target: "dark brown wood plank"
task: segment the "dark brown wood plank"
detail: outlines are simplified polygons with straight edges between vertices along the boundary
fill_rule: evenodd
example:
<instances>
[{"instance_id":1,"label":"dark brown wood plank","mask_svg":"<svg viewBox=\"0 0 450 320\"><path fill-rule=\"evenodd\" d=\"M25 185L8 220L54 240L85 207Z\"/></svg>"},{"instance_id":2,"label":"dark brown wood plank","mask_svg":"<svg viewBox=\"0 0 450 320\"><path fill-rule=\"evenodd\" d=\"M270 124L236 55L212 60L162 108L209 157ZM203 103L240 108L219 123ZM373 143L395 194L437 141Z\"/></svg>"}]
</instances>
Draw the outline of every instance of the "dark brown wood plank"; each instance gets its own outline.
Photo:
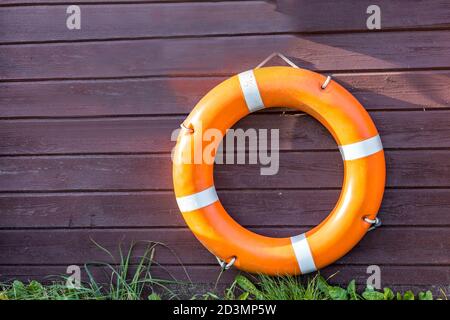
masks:
<instances>
[{"instance_id":1,"label":"dark brown wood plank","mask_svg":"<svg viewBox=\"0 0 450 320\"><path fill-rule=\"evenodd\" d=\"M184 36L247 34L271 33L288 32L297 30L295 19L276 11L276 5L265 1L175 3L99 5L80 5L82 21L80 31L69 30L66 26L66 20L68 16L66 13L67 5L55 6L36 6L0 8L0 19L2 26L0 33L0 42L5 43L12 42L74 40L105 39Z\"/></svg>"},{"instance_id":2,"label":"dark brown wood plank","mask_svg":"<svg viewBox=\"0 0 450 320\"><path fill-rule=\"evenodd\" d=\"M2 64L1 80L39 79L123 77L158 75L180 76L185 75L221 75L232 74L251 68L274 51L281 51L301 67L314 70L333 71L426 68L449 68L450 40L450 31L415 31L417 32L360 33L346 34L295 36L291 35L224 37L185 39L161 39L126 41L114 41L77 43L22 45L8 45L0 47L0 57Z\"/></svg>"},{"instance_id":3,"label":"dark brown wood plank","mask_svg":"<svg viewBox=\"0 0 450 320\"><path fill-rule=\"evenodd\" d=\"M450 6L448 2L444 0L432 1L398 1L380 0L375 3L369 0L337 0L319 1L297 0L277 0L277 10L288 15L298 20L299 24L307 30L311 31L322 30L320 31L331 30L339 31L348 30L367 30L366 20L370 16L366 12L369 6L375 4L380 7L381 15L381 30L387 30L395 28L420 26L429 28L441 26L442 27L449 26L449 18ZM429 21L431 15L434 21ZM434 11L439 8L441 12Z\"/></svg>"},{"instance_id":4,"label":"dark brown wood plank","mask_svg":"<svg viewBox=\"0 0 450 320\"><path fill-rule=\"evenodd\" d=\"M180 227L185 225L177 206L172 192L102 192L104 193L0 194L0 203L1 211L0 228L44 228L139 227L143 226L160 227ZM258 190L256 191L219 191L219 196L224 206L236 221L245 226L315 226L326 217L337 201L340 190ZM449 226L450 210L450 190L433 189L409 190L388 189L385 193L379 216L385 226ZM276 215L271 214L275 207Z\"/></svg>"},{"instance_id":5,"label":"dark brown wood plank","mask_svg":"<svg viewBox=\"0 0 450 320\"><path fill-rule=\"evenodd\" d=\"M450 281L450 270L448 267L434 266L397 266L381 265L381 287L387 286L397 288L403 292L410 289L421 290L432 290L439 296L439 288L447 289L447 285ZM231 269L219 277L219 270L218 266L186 266L184 270L181 266L168 266L160 267L156 266L151 269L153 277L159 279L175 279L179 281L189 282L189 280L197 284L209 284L214 283L218 280L220 284L226 285L230 285L235 277L238 273L235 269ZM46 282L54 280L62 280L54 276L66 275L66 266L18 266L0 266L0 281L8 282L17 279L24 281L36 279ZM320 273L326 278L334 274L336 274L328 280L330 284L336 284L347 285L350 280L355 279L357 284L365 286L368 276L366 266L348 266L340 265L324 268ZM90 272L100 284L109 281L104 268L91 266L93 267L88 267ZM82 265L80 267L82 271L81 276L81 281L88 281L88 277ZM199 287L195 292L191 294L198 293Z\"/></svg>"},{"instance_id":6,"label":"dark brown wood plank","mask_svg":"<svg viewBox=\"0 0 450 320\"><path fill-rule=\"evenodd\" d=\"M59 117L82 116L139 115L188 114L195 104L211 89L225 78L219 77L210 78L162 78L84 81L42 82L12 82L0 83L0 117ZM408 72L353 74L332 74L333 78L349 90L368 110L419 109L444 108L450 105L450 93L448 89L450 82L450 71L419 71L417 72Z\"/></svg>"},{"instance_id":7,"label":"dark brown wood plank","mask_svg":"<svg viewBox=\"0 0 450 320\"><path fill-rule=\"evenodd\" d=\"M0 143L0 154L9 155L84 153L168 152L174 147L177 131L185 116L167 118L129 118L66 120L13 120L3 121L0 130L0 134L3 138ZM385 148L443 148L450 147L450 111L417 111L413 112L373 112L371 115L381 135ZM247 117L239 122L235 127L247 130L257 130L262 129L279 130L279 150L329 150L337 149L337 145L324 127L311 117L301 114L260 114ZM236 146L237 150L248 150L248 146Z\"/></svg>"},{"instance_id":8,"label":"dark brown wood plank","mask_svg":"<svg viewBox=\"0 0 450 320\"><path fill-rule=\"evenodd\" d=\"M98 120L81 120L45 121L3 122L2 126L5 130L5 143L3 147L4 153L11 151L17 154L27 148L35 149L31 153L75 153L92 151L97 152L113 152L114 148L117 152L150 152L169 151L173 148L174 142L170 141L172 131L176 129L182 121L182 118L163 119L159 118L145 120L139 119L120 119Z\"/></svg>"},{"instance_id":9,"label":"dark brown wood plank","mask_svg":"<svg viewBox=\"0 0 450 320\"><path fill-rule=\"evenodd\" d=\"M79 116L127 115L188 114L200 98L225 78L153 78L148 79L141 79L81 81L47 82L20 82L0 83L0 117Z\"/></svg>"},{"instance_id":10,"label":"dark brown wood plank","mask_svg":"<svg viewBox=\"0 0 450 320\"><path fill-rule=\"evenodd\" d=\"M277 9L276 3L265 1L243 1L241 2L167 3L150 4L80 5L82 17L81 31L73 31L66 28L67 5L43 6L25 6L0 8L0 19L1 23L0 38L1 43L16 42L57 41L103 39L186 36L255 34L297 32L315 32L360 30L367 31L366 22L367 17L366 10L371 1L324 1L317 4L298 0L292 7ZM418 1L412 7L407 0L393 2L385 0L378 4L383 9L382 30L406 28L437 28L450 27L450 5L443 0ZM331 7L339 7L339 10L329 10Z\"/></svg>"},{"instance_id":11,"label":"dark brown wood plank","mask_svg":"<svg viewBox=\"0 0 450 320\"><path fill-rule=\"evenodd\" d=\"M119 155L109 156L98 156L50 156L28 157L0 157L0 191L5 191L98 190L172 190L172 177L170 155ZM243 165L217 165L215 169L216 188L221 189L264 188L269 189L292 188L341 188L343 167L339 151L333 152L297 152L281 153L279 171L275 176L260 176L260 165L247 164ZM412 150L410 151L390 151L386 152L387 170L387 187L449 187L450 175L449 150Z\"/></svg>"},{"instance_id":12,"label":"dark brown wood plank","mask_svg":"<svg viewBox=\"0 0 450 320\"><path fill-rule=\"evenodd\" d=\"M155 260L162 264L215 264L216 260L195 238L189 230L183 229L159 229L115 230L26 230L22 231L4 230L0 231L0 261L10 264L57 264L61 265L74 264L81 264L98 261L114 262L108 255L97 247L93 240L111 252L114 256L118 256L118 247L120 243L126 248L131 242L148 241L156 241L165 244L170 250L161 246L156 249ZM376 232L369 232L357 246L348 254L337 262L337 264L356 264L360 265L375 264L406 265L416 264L439 265L450 265L450 228L379 228ZM290 236L303 232L304 228L265 228L263 229L251 229L258 233L274 237ZM136 257L141 255L147 244L142 243L136 247Z\"/></svg>"},{"instance_id":13,"label":"dark brown wood plank","mask_svg":"<svg viewBox=\"0 0 450 320\"><path fill-rule=\"evenodd\" d=\"M449 109L449 72L449 68L450 42L449 31L423 31L449 28L449 2L436 0L405 5L403 1L381 3L383 29L414 29L409 32L371 32L344 34L241 36L247 34L306 32L365 31L365 2L345 2L344 10L327 10L331 2L325 1L294 12L295 22L274 11L274 4L260 1L251 2L127 4L82 5L86 25L82 32L65 32L65 6L51 5L55 0L47 0L43 6L1 6L24 1L6 0L0 5L0 42L64 41L114 38L118 41L0 46L0 117L96 117L92 119L14 119L2 121L0 151L4 155L23 155L0 157L0 279L43 275L70 264L109 259L90 240L95 240L116 253L119 242L150 239L165 242L189 265L194 281L212 283L218 273L211 256L184 227L171 191L171 164L167 154L74 156L75 153L167 153L173 145L168 142L171 131L202 96L225 76L250 68L273 51L283 51L303 67L326 72L337 71L336 78L371 110L391 110L371 113L387 146L388 188L380 214L386 227L371 233L346 257L323 273L329 274L341 269L341 284L356 276L359 284L364 285L366 264L381 264L383 285L407 288L435 288L450 281L450 230L448 222L450 182L448 110L428 112L409 111L432 108ZM335 145L324 129L306 116L284 115L276 125L282 128L282 149L280 174L272 177L259 177L259 166L218 166L216 170L217 187L224 204L239 222L270 236L286 236L298 233L322 220L336 201L342 179L342 164L338 153L330 151ZM167 250L159 248L156 256L172 273L184 279L177 259ZM278 115L257 115L243 121L242 127L274 127L273 120ZM136 38L206 36L214 37L199 38L130 40ZM103 118L99 116L158 116L159 117ZM275 206L277 210L277 220L268 214ZM167 275L166 271L157 268L155 275ZM33 154L60 154L56 156L29 156ZM44 0L28 0L27 4L40 3ZM222 279L233 280L231 271ZM318 16L307 11L318 11Z\"/></svg>"}]
</instances>

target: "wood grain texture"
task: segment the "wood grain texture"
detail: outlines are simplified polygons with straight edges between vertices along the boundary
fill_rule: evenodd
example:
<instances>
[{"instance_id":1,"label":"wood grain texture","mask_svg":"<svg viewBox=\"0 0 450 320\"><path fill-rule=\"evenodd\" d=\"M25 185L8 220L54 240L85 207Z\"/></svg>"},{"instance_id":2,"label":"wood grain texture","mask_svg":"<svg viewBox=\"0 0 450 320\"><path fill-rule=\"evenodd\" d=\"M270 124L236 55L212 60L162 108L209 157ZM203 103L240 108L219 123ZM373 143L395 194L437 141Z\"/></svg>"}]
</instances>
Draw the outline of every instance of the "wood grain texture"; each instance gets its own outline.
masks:
<instances>
[{"instance_id":1,"label":"wood grain texture","mask_svg":"<svg viewBox=\"0 0 450 320\"><path fill-rule=\"evenodd\" d=\"M152 4L80 5L82 16L82 27L80 31L67 30L66 23L67 16L66 11L67 5L53 6L14 7L0 8L0 19L3 27L0 36L0 42L57 41L128 38L190 36L268 33L297 31L295 19L276 11L276 5L265 1L238 1L232 2L160 3ZM17 25L17 21L23 22Z\"/></svg>"},{"instance_id":2,"label":"wood grain texture","mask_svg":"<svg viewBox=\"0 0 450 320\"><path fill-rule=\"evenodd\" d=\"M73 156L5 157L0 158L0 191L36 191L77 190L82 191L109 190L123 191L138 190L172 190L170 155L102 155L100 156ZM244 189L265 188L270 189L293 188L341 188L343 167L339 151L333 152L289 152L280 154L280 165L278 174L271 176L260 176L260 166L251 164L239 165L217 165L215 169L215 184L218 189ZM448 150L409 150L407 151L390 151L386 153L387 173L387 187L450 187L450 164L447 160L450 154Z\"/></svg>"},{"instance_id":3,"label":"wood grain texture","mask_svg":"<svg viewBox=\"0 0 450 320\"><path fill-rule=\"evenodd\" d=\"M331 282L344 284L354 277L361 287L365 282L367 265L381 265L383 286L415 290L447 288L450 281L450 121L450 25L448 1L377 1L382 11L382 32L370 32L365 27L367 1L334 1L308 2L301 0L259 1L194 1L110 0L82 1L82 31L67 31L65 25L65 8L74 1L58 0L3 0L0 5L0 183L0 282L12 279L42 279L51 274L64 274L67 265L112 260L91 241L96 241L117 255L118 246L141 240L165 242L174 252L158 246L155 260L164 265L154 270L156 276L189 280L179 263L185 264L193 282L212 283L217 279L218 269L215 260L187 229L176 205L172 189L170 151L173 145L169 136L203 95L228 76L252 68L272 52L282 52L301 67L329 74L351 92L370 112L381 134L386 151L387 187L380 213L384 226L366 236L352 252L321 272L326 275L341 271ZM335 144L324 128L311 118L302 114L279 109L274 112L264 111L243 120L238 128L281 128L280 172L274 176L260 176L260 165L216 165L215 181L222 203L239 223L267 236L291 236L307 230L324 219L337 201L342 183L343 165ZM230 283L236 273L230 270L221 280L221 286ZM136 256L143 252L144 243L139 243Z\"/></svg>"},{"instance_id":4,"label":"wood grain texture","mask_svg":"<svg viewBox=\"0 0 450 320\"><path fill-rule=\"evenodd\" d=\"M300 24L307 30L314 31L316 30L327 31L333 30L337 31L350 30L367 30L366 20L371 15L366 13L369 6L375 4L380 7L381 15L381 30L386 30L400 28L418 28L449 27L449 20L450 6L448 2L444 0L432 1L425 1L421 0L415 1L398 1L380 0L375 3L369 0L355 0L351 1L345 0L311 1L306 0L277 0L277 10L294 18L298 21L304 21ZM432 16L434 21L427 20Z\"/></svg>"},{"instance_id":5,"label":"wood grain texture","mask_svg":"<svg viewBox=\"0 0 450 320\"><path fill-rule=\"evenodd\" d=\"M6 229L17 228L110 228L147 226L152 227L181 227L185 225L176 203L173 192L122 192L68 193L0 194L0 204L1 210L0 228ZM222 203L232 217L239 223L245 226L315 226L325 218L337 202L340 190L265 190L243 191L223 190L218 192ZM450 210L450 189L423 189L419 190L409 189L402 190L388 189L385 193L379 216L382 220L384 226L449 226ZM271 214L276 207L276 215Z\"/></svg>"},{"instance_id":6,"label":"wood grain texture","mask_svg":"<svg viewBox=\"0 0 450 320\"><path fill-rule=\"evenodd\" d=\"M282 52L301 67L319 71L356 71L366 70L424 68L449 68L450 31L422 31L418 32L361 33L325 35L310 35L304 36L282 35L227 37L183 39L164 39L52 44L22 45L9 45L0 47L0 59L3 65L0 80L92 78L118 77L203 75L223 75L234 74L253 67L270 54L274 52Z\"/></svg>"},{"instance_id":7,"label":"wood grain texture","mask_svg":"<svg viewBox=\"0 0 450 320\"><path fill-rule=\"evenodd\" d=\"M226 79L223 77L210 77L206 78L155 78L141 79L74 81L52 82L39 81L33 82L10 82L0 83L0 117L64 117L138 115L154 115L187 114L200 99L216 85ZM348 90L369 110L399 110L443 108L448 108L450 104L450 71L415 71L411 72L332 74L333 78Z\"/></svg>"},{"instance_id":8,"label":"wood grain texture","mask_svg":"<svg viewBox=\"0 0 450 320\"><path fill-rule=\"evenodd\" d=\"M118 256L118 247L121 242L125 248L132 242L141 242L136 249L136 257L142 254L146 246L145 241L156 241L167 245L171 250L161 246L156 249L155 260L162 264L217 264L215 258L199 243L188 229L124 229L116 230L112 229L72 230L29 230L25 231L5 230L0 231L0 261L5 261L9 264L57 264L61 265L76 264L82 264L97 261L114 262L108 255L97 247L94 241L110 251L114 256ZM351 252L336 262L336 265L349 264L365 265L370 264L408 265L416 264L437 265L450 265L450 228L435 227L431 228L418 227L414 228L386 228L379 228L376 232L369 232ZM293 228L252 228L253 232L274 237L282 237L291 236L304 232L306 228L297 227ZM410 254L413 247L414 254Z\"/></svg>"},{"instance_id":9,"label":"wood grain texture","mask_svg":"<svg viewBox=\"0 0 450 320\"><path fill-rule=\"evenodd\" d=\"M176 131L186 116L181 117L133 118L96 119L46 120L19 120L3 121L0 130L0 135L5 138L0 141L0 154L9 155L84 153L170 152L174 146L177 135ZM400 149L421 147L434 148L450 148L450 111L417 111L408 113L408 121L404 122L404 112L373 112L371 115L381 135L384 147ZM236 124L234 128L252 131L257 130L279 130L279 150L336 150L337 146L329 133L313 118L300 113L298 114L268 114L250 115ZM236 150L249 150L248 142L245 146L237 145ZM259 148L264 150L271 146L270 141L266 147ZM265 134L270 138L270 132ZM420 135L416 134L419 129Z\"/></svg>"},{"instance_id":10,"label":"wood grain texture","mask_svg":"<svg viewBox=\"0 0 450 320\"><path fill-rule=\"evenodd\" d=\"M68 30L66 26L67 12L67 5L43 6L27 6L0 8L0 43L16 42L59 41L156 37L230 35L300 32L352 31L356 30L367 31L366 20L368 16L366 10L371 1L325 1L318 3L307 1L297 1L287 8L282 1L278 9L276 3L264 1L230 2L162 3L99 5L80 5L82 16L82 29L78 31ZM412 5L406 0L393 2L388 0L378 4L382 9L383 15L382 24L383 30L409 28L450 28L450 5L443 0L419 1Z\"/></svg>"}]
</instances>

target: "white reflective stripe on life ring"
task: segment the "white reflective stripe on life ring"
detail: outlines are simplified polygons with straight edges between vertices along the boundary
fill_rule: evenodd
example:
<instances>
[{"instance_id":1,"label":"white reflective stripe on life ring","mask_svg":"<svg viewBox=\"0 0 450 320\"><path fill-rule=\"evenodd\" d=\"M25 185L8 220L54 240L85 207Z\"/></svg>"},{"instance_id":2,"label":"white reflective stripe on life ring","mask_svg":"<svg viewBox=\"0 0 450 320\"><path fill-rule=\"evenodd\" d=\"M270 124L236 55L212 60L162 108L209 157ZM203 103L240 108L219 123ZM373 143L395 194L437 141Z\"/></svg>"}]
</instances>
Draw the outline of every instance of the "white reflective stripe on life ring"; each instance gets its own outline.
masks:
<instances>
[{"instance_id":1,"label":"white reflective stripe on life ring","mask_svg":"<svg viewBox=\"0 0 450 320\"><path fill-rule=\"evenodd\" d=\"M190 195L176 198L177 203L179 208L181 212L187 212L199 209L207 206L219 200L214 186L197 193Z\"/></svg>"},{"instance_id":2,"label":"white reflective stripe on life ring","mask_svg":"<svg viewBox=\"0 0 450 320\"><path fill-rule=\"evenodd\" d=\"M253 70L249 70L238 74L239 81L242 91L248 108L250 112L254 112L264 108L264 104L261 97Z\"/></svg>"},{"instance_id":3,"label":"white reflective stripe on life ring","mask_svg":"<svg viewBox=\"0 0 450 320\"><path fill-rule=\"evenodd\" d=\"M344 161L347 160L353 160L366 157L375 153L383 149L382 143L379 135L374 136L374 137L358 142L351 144L343 145L339 146L340 152Z\"/></svg>"},{"instance_id":4,"label":"white reflective stripe on life ring","mask_svg":"<svg viewBox=\"0 0 450 320\"><path fill-rule=\"evenodd\" d=\"M305 233L298 235L290 238L292 245L299 267L302 274L306 274L317 270L312 254L311 250L306 237Z\"/></svg>"}]
</instances>

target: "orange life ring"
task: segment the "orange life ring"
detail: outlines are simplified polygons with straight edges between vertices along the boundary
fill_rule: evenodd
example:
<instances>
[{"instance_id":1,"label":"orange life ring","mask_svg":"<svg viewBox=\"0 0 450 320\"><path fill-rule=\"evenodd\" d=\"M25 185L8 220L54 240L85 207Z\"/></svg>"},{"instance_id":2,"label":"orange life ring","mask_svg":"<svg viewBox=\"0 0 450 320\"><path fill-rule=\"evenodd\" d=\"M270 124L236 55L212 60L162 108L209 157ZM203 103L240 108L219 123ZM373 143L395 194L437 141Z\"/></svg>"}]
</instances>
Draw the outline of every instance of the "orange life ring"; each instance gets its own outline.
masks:
<instances>
[{"instance_id":1,"label":"orange life ring","mask_svg":"<svg viewBox=\"0 0 450 320\"><path fill-rule=\"evenodd\" d=\"M308 273L331 264L351 250L363 237L375 219L381 203L385 182L385 161L383 148L376 128L369 115L362 106L350 93L337 83L315 72L287 67L268 67L244 72L221 83L204 96L184 122L173 155L173 180L177 203L188 226L201 243L214 255L226 262L234 261L237 268L250 272L277 275ZM186 163L183 153L194 154L195 148L204 148L205 144L195 145L194 141L199 127L219 129L223 134L239 120L250 113L261 109L280 106L294 108L307 113L322 123L333 136L339 147L344 163L344 181L340 197L335 207L326 219L308 232L288 238L273 238L259 235L244 228L229 216L219 200L214 187L213 176L213 163ZM216 146L221 142L215 141Z\"/></svg>"}]
</instances>

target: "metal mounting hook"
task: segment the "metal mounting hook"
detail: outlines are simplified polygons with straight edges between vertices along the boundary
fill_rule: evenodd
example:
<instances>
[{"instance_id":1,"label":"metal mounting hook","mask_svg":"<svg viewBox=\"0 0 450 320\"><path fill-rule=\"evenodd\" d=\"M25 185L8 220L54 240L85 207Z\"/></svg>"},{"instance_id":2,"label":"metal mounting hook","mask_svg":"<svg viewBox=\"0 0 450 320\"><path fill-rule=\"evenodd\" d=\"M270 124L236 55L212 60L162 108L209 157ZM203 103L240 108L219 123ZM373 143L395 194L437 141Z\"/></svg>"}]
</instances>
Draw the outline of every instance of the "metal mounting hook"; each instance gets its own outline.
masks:
<instances>
[{"instance_id":1,"label":"metal mounting hook","mask_svg":"<svg viewBox=\"0 0 450 320\"><path fill-rule=\"evenodd\" d=\"M232 258L230 261L230 262L227 263L216 256L216 258L223 271L230 269L234 264L236 260L236 258L234 255Z\"/></svg>"},{"instance_id":2,"label":"metal mounting hook","mask_svg":"<svg viewBox=\"0 0 450 320\"><path fill-rule=\"evenodd\" d=\"M325 81L321 86L321 89L325 89L331 81L331 76L327 76L326 80Z\"/></svg>"},{"instance_id":3,"label":"metal mounting hook","mask_svg":"<svg viewBox=\"0 0 450 320\"><path fill-rule=\"evenodd\" d=\"M371 231L381 226L382 224L381 220L377 217L375 219L371 219L367 216L363 218L364 221L372 225L371 226L368 230L369 231Z\"/></svg>"}]
</instances>

